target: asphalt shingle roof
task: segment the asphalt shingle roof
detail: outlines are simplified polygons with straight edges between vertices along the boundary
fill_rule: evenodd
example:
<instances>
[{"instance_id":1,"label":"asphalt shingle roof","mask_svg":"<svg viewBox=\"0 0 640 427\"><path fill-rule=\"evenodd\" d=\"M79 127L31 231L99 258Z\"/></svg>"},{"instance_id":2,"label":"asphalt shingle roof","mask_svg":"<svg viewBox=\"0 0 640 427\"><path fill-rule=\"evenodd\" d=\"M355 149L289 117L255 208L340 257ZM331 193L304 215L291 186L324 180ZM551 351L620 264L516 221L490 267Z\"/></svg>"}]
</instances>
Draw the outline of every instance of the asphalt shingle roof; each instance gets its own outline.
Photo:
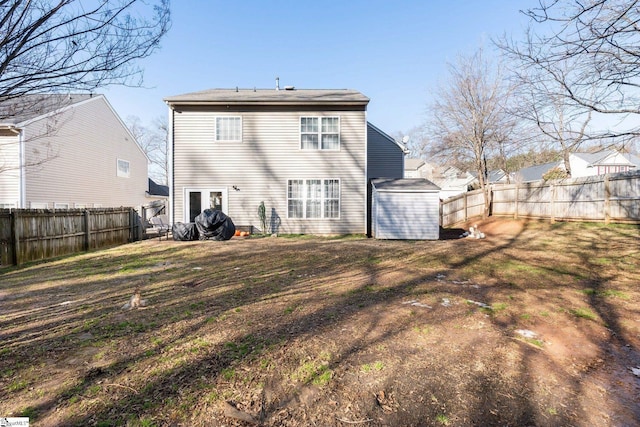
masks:
<instances>
[{"instance_id":1,"label":"asphalt shingle roof","mask_svg":"<svg viewBox=\"0 0 640 427\"><path fill-rule=\"evenodd\" d=\"M202 91L166 97L164 101L171 105L176 104L267 104L275 105L280 104L345 104L366 105L370 99L358 91L345 89L299 89L289 90L283 89L279 90L271 89L210 89Z\"/></svg>"}]
</instances>

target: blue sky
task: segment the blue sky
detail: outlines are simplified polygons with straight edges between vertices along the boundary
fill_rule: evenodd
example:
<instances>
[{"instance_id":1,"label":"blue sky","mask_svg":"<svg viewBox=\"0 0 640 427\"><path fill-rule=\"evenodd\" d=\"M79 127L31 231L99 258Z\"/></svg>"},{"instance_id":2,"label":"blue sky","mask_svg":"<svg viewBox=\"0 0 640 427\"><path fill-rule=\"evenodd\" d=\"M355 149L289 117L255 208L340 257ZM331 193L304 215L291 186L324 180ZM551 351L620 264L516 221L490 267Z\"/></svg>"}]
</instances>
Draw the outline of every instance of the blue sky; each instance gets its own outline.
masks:
<instances>
[{"instance_id":1,"label":"blue sky","mask_svg":"<svg viewBox=\"0 0 640 427\"><path fill-rule=\"evenodd\" d=\"M481 46L491 50L491 37L505 33L519 36L529 21L518 10L537 5L537 0L425 0L419 1L335 0L314 1L300 0L238 1L173 0L172 5L172 27L158 52L140 63L145 71L145 88L115 87L102 91L123 119L135 114L148 125L154 117L167 115L163 97L213 88L275 88L275 78L279 76L281 87L291 85L301 89L345 88L358 90L370 98L368 120L391 135L404 132L424 122L426 109L438 84L447 78L446 63L454 61L458 53L469 54Z\"/></svg>"}]
</instances>

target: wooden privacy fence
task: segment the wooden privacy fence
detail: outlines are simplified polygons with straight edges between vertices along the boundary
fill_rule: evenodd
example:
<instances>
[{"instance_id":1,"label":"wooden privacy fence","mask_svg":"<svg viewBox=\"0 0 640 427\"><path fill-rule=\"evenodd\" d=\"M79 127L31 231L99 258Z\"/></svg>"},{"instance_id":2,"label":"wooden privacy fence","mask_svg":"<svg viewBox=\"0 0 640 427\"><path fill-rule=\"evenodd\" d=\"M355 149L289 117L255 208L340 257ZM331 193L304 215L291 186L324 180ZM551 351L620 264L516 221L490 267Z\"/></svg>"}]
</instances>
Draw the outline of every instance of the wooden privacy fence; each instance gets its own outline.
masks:
<instances>
[{"instance_id":1,"label":"wooden privacy fence","mask_svg":"<svg viewBox=\"0 0 640 427\"><path fill-rule=\"evenodd\" d=\"M574 221L630 223L640 223L640 171L618 174L611 174L572 179L511 184L499 184L491 186L490 211L491 215L500 216L512 216L516 218L525 218L548 219L552 221ZM483 199L481 189L444 200L441 204L441 226L446 227L482 215Z\"/></svg>"},{"instance_id":2,"label":"wooden privacy fence","mask_svg":"<svg viewBox=\"0 0 640 427\"><path fill-rule=\"evenodd\" d=\"M137 212L131 208L101 208L94 209L45 210L39 209L0 209L0 267L10 265L19 265L25 262L46 259L58 256L127 243L141 238L142 230Z\"/></svg>"}]
</instances>

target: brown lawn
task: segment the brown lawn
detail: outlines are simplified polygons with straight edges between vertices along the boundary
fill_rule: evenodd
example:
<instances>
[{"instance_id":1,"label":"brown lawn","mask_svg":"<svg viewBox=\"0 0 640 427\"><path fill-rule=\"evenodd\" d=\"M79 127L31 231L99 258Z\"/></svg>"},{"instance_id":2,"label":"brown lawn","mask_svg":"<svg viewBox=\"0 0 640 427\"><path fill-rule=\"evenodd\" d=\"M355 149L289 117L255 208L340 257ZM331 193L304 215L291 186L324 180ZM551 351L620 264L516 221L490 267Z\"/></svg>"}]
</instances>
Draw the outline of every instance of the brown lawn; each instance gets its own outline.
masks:
<instances>
[{"instance_id":1,"label":"brown lawn","mask_svg":"<svg viewBox=\"0 0 640 427\"><path fill-rule=\"evenodd\" d=\"M640 379L632 370L640 367L640 229L636 226L530 222L493 219L479 224L487 239L457 239L462 230L448 230L440 241L381 241L356 237L328 238L302 236L235 238L227 242L180 242L151 240L0 272L0 416L28 416L33 426L91 425L272 426L528 426L633 426L640 420ZM121 309L138 285L148 305L137 310Z\"/></svg>"}]
</instances>

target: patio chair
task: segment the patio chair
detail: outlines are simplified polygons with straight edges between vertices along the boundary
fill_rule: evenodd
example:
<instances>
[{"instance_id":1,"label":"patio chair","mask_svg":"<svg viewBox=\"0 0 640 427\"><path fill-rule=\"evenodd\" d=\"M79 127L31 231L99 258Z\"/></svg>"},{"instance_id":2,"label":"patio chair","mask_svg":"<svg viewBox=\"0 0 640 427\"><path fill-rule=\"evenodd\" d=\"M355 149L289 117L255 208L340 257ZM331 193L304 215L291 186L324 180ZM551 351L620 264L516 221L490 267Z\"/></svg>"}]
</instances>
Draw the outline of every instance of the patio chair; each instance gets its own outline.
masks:
<instances>
[{"instance_id":1,"label":"patio chair","mask_svg":"<svg viewBox=\"0 0 640 427\"><path fill-rule=\"evenodd\" d=\"M167 215L158 215L150 218L150 222L153 227L158 233L159 241L163 237L161 236L166 235L167 241L172 228L166 216Z\"/></svg>"}]
</instances>

